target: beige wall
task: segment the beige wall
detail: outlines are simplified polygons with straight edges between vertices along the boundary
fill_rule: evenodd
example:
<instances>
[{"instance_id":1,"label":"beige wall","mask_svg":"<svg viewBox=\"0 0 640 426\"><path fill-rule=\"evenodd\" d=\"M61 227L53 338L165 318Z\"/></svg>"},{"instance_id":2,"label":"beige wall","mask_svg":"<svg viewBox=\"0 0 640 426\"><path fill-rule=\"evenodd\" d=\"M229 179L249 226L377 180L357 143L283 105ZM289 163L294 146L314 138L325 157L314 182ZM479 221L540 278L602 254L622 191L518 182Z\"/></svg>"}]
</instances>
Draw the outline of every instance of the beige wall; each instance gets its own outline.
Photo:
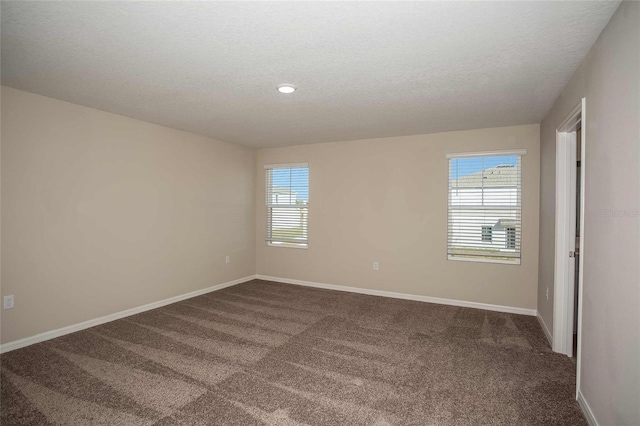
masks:
<instances>
[{"instance_id":1,"label":"beige wall","mask_svg":"<svg viewBox=\"0 0 640 426\"><path fill-rule=\"evenodd\" d=\"M180 131L8 88L2 87L2 178L2 295L15 294L16 308L2 311L2 339L4 343L250 275L255 273L254 189L255 179L255 151ZM231 255L231 264L225 266L224 255Z\"/></svg>"},{"instance_id":2,"label":"beige wall","mask_svg":"<svg viewBox=\"0 0 640 426\"><path fill-rule=\"evenodd\" d=\"M538 255L539 163L539 125L521 126L412 136L263 149L257 154L256 229L257 274L315 282L533 309L536 307ZM506 149L525 148L528 154L523 157L523 257L521 266L453 261L446 259L448 162L445 157L446 153ZM264 163L309 162L310 171L309 250L266 246L265 239ZM372 261L380 262L380 271L372 271Z\"/></svg>"},{"instance_id":3,"label":"beige wall","mask_svg":"<svg viewBox=\"0 0 640 426\"><path fill-rule=\"evenodd\" d=\"M555 130L582 97L586 97L586 184L585 188L584 267L581 391L600 425L640 425L640 338L640 220L638 216L640 201L640 2L623 2L541 125L541 194L539 310L548 326L552 328L553 304L553 278L555 191ZM550 301L544 297L545 288L550 287ZM607 214L608 210L620 212L620 216Z\"/></svg>"}]
</instances>

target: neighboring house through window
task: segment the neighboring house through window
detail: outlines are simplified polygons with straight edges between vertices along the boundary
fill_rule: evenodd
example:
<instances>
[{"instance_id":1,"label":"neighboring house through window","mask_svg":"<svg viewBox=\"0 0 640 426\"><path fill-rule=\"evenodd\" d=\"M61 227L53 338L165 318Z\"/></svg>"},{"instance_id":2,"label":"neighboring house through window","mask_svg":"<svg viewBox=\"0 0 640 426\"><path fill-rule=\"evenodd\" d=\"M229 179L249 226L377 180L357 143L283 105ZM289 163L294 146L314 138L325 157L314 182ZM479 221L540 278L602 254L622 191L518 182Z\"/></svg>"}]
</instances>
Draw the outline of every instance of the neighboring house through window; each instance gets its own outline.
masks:
<instances>
[{"instance_id":1,"label":"neighboring house through window","mask_svg":"<svg viewBox=\"0 0 640 426\"><path fill-rule=\"evenodd\" d=\"M511 250L515 250L516 248L516 228L514 227L507 227L509 228L505 228L506 232L506 235L505 248Z\"/></svg>"},{"instance_id":2,"label":"neighboring house through window","mask_svg":"<svg viewBox=\"0 0 640 426\"><path fill-rule=\"evenodd\" d=\"M274 246L308 248L308 220L309 186L309 169L306 163L299 164L269 165L265 166L267 223L266 224L266 240L269 245Z\"/></svg>"},{"instance_id":3,"label":"neighboring house through window","mask_svg":"<svg viewBox=\"0 0 640 426\"><path fill-rule=\"evenodd\" d=\"M517 151L453 154L447 155L449 164L448 213L448 235L447 254L449 260L471 260L487 262L520 264L521 255L521 156L525 154L524 150Z\"/></svg>"},{"instance_id":4,"label":"neighboring house through window","mask_svg":"<svg viewBox=\"0 0 640 426\"><path fill-rule=\"evenodd\" d=\"M482 241L485 242L492 242L492 231L493 227L491 226L482 226Z\"/></svg>"}]
</instances>

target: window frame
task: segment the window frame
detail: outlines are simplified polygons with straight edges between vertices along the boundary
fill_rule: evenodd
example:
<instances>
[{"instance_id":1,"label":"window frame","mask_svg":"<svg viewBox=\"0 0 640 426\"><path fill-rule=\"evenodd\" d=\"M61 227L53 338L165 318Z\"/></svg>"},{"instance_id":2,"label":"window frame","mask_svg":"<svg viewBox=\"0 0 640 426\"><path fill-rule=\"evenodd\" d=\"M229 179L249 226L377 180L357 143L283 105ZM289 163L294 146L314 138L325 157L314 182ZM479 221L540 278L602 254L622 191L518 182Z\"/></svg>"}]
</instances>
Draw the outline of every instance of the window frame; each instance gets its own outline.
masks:
<instances>
[{"instance_id":1,"label":"window frame","mask_svg":"<svg viewBox=\"0 0 640 426\"><path fill-rule=\"evenodd\" d=\"M304 242L281 241L274 239L271 232L273 231L271 225L273 221L271 210L275 204L268 203L270 191L270 180L268 176L269 172L275 169L294 169L307 168L307 197L309 190L309 163L282 163L280 164L268 164L264 165L265 177L265 183L264 187L265 193L265 214L266 218L265 241L268 247L290 248L297 249L308 249L309 245L309 235L308 237L309 225L308 217L309 211L309 203L308 198L306 203L300 205L300 207L287 207L293 209L298 208L301 212L306 209L306 227L307 237ZM273 191L273 185L271 185L271 191ZM286 189L292 190L290 187ZM278 195L276 194L276 202Z\"/></svg>"},{"instance_id":2,"label":"window frame","mask_svg":"<svg viewBox=\"0 0 640 426\"><path fill-rule=\"evenodd\" d=\"M511 150L483 151L473 152L451 153L446 154L448 175L447 180L447 241L446 246L447 260L484 263L490 263L514 265L521 265L522 261L522 250L523 202L523 170L524 156L527 154L525 149ZM518 256L508 260L503 257L499 256L480 255L476 256L464 256L464 254L452 254L450 236L452 197L451 182L451 160L464 158L477 157L491 157L493 156L519 156L518 163L520 168L518 172L519 179L517 196L519 205L519 216L520 240ZM481 242L494 243L495 231L492 225L491 236L491 240L485 240L484 228L489 226L482 223L478 223L481 227L480 238ZM512 229L514 226L504 226L505 237L504 250L512 250L509 246L507 229Z\"/></svg>"}]
</instances>

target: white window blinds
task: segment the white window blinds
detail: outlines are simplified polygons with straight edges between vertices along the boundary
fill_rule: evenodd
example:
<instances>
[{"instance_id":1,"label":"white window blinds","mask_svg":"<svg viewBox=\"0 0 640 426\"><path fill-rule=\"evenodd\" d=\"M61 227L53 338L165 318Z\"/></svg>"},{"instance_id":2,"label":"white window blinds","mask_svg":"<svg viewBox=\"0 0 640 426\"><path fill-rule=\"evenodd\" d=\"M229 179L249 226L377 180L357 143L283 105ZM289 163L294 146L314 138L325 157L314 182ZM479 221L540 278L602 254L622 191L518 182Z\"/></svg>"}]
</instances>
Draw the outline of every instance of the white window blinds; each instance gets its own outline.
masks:
<instances>
[{"instance_id":1,"label":"white window blinds","mask_svg":"<svg viewBox=\"0 0 640 426\"><path fill-rule=\"evenodd\" d=\"M308 216L309 194L309 170L307 164L281 165L265 166L266 178L266 185L267 231L266 240L271 245L298 247L308 247Z\"/></svg>"},{"instance_id":2,"label":"white window blinds","mask_svg":"<svg viewBox=\"0 0 640 426\"><path fill-rule=\"evenodd\" d=\"M520 264L521 253L521 156L526 152L522 151L489 153L455 154L448 155L449 167L448 212L448 241L447 252L449 260L470 260Z\"/></svg>"}]
</instances>

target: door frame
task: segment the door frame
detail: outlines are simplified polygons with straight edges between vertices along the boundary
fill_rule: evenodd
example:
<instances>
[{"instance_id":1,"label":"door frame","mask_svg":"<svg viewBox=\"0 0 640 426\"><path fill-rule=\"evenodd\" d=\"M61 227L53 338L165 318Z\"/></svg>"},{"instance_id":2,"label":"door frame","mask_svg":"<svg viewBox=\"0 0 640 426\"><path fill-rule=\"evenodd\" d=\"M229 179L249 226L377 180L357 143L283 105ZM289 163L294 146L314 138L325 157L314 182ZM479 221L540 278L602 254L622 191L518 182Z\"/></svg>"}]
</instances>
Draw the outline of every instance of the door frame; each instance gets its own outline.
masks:
<instances>
[{"instance_id":1,"label":"door frame","mask_svg":"<svg viewBox=\"0 0 640 426\"><path fill-rule=\"evenodd\" d=\"M576 180L575 165L577 160L576 147L576 127L581 126L581 154L580 219L580 233L578 264L578 323L576 395L580 385L580 374L582 339L583 272L585 232L584 224L585 204L586 110L586 98L582 98L556 131L556 225L554 279L553 338L553 351L573 356L573 330L575 278L575 257L570 257L569 252L574 250L575 240L572 247L572 237L575 239L575 225L572 229L576 215Z\"/></svg>"}]
</instances>

